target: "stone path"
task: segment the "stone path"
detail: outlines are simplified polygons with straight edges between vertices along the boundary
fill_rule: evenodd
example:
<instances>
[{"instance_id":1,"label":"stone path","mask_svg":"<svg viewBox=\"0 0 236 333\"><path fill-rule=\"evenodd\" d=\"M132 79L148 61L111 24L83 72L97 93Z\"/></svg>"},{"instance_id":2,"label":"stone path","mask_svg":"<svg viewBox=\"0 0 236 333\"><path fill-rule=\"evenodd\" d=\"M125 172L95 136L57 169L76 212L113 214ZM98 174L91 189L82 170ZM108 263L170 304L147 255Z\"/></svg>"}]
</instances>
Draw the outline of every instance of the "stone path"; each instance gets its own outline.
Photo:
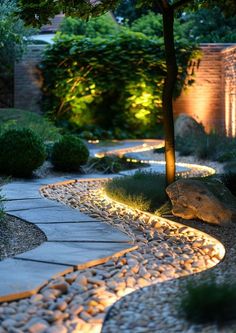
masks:
<instances>
[{"instance_id":1,"label":"stone path","mask_svg":"<svg viewBox=\"0 0 236 333\"><path fill-rule=\"evenodd\" d=\"M76 178L77 174L69 177L54 178L27 182L17 182L5 186L3 190L7 212L37 225L47 236L47 242L32 250L0 262L2 277L0 285L0 302L27 297L27 299L9 303L5 302L0 307L0 333L41 332L45 333L100 332L102 323L109 306L128 293L151 284L195 273L213 266L224 256L224 247L214 239L192 229L161 218L130 210L113 202L108 202L94 191L99 182L76 181L74 185L69 182L43 187L42 191L46 197L79 207L81 212L72 209L65 205L42 198L38 191L41 186ZM149 142L149 147L140 142L139 149L149 149L157 142ZM128 142L121 146L126 148L122 154L130 151L130 146ZM116 229L126 230L126 234ZM136 247L131 244L134 238ZM106 219L111 225L103 223Z\"/></svg>"},{"instance_id":2,"label":"stone path","mask_svg":"<svg viewBox=\"0 0 236 333\"><path fill-rule=\"evenodd\" d=\"M42 198L39 192L39 188L43 185L60 181L66 180L66 177L62 178L43 179L32 181L10 183L3 187L2 193L5 198L4 204L6 212L11 215L15 216L38 226L46 235L47 241L34 249L6 260L0 262L1 279L0 288L0 302L8 301L26 297L35 293L52 278L72 272L76 269L90 267L105 262L114 255L119 256L136 248L132 244L132 240L125 234L109 225L62 204Z\"/></svg>"}]
</instances>

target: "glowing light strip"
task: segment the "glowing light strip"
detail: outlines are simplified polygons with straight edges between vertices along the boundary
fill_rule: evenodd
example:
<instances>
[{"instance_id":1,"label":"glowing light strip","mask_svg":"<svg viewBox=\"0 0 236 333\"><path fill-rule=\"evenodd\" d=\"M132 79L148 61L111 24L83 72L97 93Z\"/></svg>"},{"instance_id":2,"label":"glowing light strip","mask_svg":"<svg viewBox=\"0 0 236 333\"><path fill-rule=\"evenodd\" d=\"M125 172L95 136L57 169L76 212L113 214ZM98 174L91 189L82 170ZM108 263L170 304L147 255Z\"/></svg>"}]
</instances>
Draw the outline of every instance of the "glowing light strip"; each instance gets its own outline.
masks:
<instances>
[{"instance_id":1,"label":"glowing light strip","mask_svg":"<svg viewBox=\"0 0 236 333\"><path fill-rule=\"evenodd\" d=\"M164 226L169 225L175 226L180 228L184 226L186 227L185 232L189 232L190 231L192 232L200 238L200 236L213 243L214 246L217 251L219 259L219 262L224 258L225 254L225 248L222 243L213 237L207 234L206 233L191 227L182 224L153 214L146 212L144 212L138 209L134 209L107 196L104 190L100 190L97 195L101 196L109 203L115 204L116 206L126 210L127 213L134 212L134 211L139 212L140 216L152 218L150 219L155 220L163 224ZM208 268L214 267L210 264ZM201 271L200 269L199 272Z\"/></svg>"},{"instance_id":2,"label":"glowing light strip","mask_svg":"<svg viewBox=\"0 0 236 333\"><path fill-rule=\"evenodd\" d=\"M122 148L110 150L106 152L100 152L95 154L95 157L101 158L108 155L117 155L120 157L121 157L128 153L135 152L142 152L154 149L164 148L164 142L163 140L149 140L151 141L145 140L147 142L145 142L141 145L134 146L132 147Z\"/></svg>"}]
</instances>

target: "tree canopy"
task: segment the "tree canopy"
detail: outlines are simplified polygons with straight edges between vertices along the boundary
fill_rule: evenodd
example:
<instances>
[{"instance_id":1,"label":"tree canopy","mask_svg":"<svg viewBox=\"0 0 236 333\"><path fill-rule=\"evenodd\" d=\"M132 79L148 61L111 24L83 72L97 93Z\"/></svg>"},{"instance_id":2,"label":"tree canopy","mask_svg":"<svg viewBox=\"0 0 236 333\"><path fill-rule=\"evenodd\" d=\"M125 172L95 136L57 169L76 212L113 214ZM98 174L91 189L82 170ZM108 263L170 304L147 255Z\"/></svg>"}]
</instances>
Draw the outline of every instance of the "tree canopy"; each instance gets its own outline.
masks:
<instances>
[{"instance_id":1,"label":"tree canopy","mask_svg":"<svg viewBox=\"0 0 236 333\"><path fill-rule=\"evenodd\" d=\"M88 18L92 16L96 16L111 10L115 10L119 4L125 5L125 1L117 0L99 0L101 1L93 0L56 0L58 1L44 0L39 1L31 0L18 0L19 7L21 8L20 14L26 23L36 25L41 25L49 22L50 19L61 12L65 13L67 15ZM151 9L155 11L161 13L170 7L176 10L184 6L188 6L190 10L194 10L206 7L206 8L210 8L217 6L223 10L225 14L232 16L236 14L236 5L235 0L149 0L137 0L134 5L139 9Z\"/></svg>"}]
</instances>

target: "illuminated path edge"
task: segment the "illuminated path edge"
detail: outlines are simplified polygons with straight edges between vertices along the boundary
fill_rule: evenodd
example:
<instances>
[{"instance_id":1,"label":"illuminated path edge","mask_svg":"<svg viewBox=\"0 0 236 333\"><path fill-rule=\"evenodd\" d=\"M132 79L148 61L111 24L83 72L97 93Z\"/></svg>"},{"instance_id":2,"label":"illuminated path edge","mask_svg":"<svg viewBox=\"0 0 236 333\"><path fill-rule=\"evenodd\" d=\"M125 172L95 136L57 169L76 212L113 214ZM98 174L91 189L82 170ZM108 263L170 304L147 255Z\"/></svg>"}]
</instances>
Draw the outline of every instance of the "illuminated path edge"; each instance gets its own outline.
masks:
<instances>
[{"instance_id":1,"label":"illuminated path edge","mask_svg":"<svg viewBox=\"0 0 236 333\"><path fill-rule=\"evenodd\" d=\"M0 302L8 301L30 296L38 291L43 285L47 284L50 279L57 276L63 275L67 273L74 271L72 270L84 269L86 266L86 264L82 265L67 265L57 264L53 263L54 266L48 268L48 275L47 279L42 281L38 282L38 285L31 289L27 289L19 293L16 291L10 294L0 295ZM24 253L22 260L21 255L15 258L11 259L7 259L1 262L0 263L0 269L4 270L4 266L11 270L16 270L16 262L21 262L28 264L30 260L24 260ZM219 253L219 258L223 259L225 252L224 246L220 242L214 238L202 232L192 228L188 227L189 230L193 230L198 233L211 240L217 246ZM99 259L101 261L91 261L87 266L88 267L104 262L109 259L112 255L116 255L118 254L122 255L126 252L134 249L135 248L128 244L127 248L122 250L118 252L114 252L110 255ZM67 184L75 182L74 180L64 180L58 183L58 179L55 179L54 185L58 186ZM43 182L49 182L50 179L45 180L40 180L40 184L36 184L38 189L43 185L48 186ZM45 262L39 262L32 260L35 270L36 268L35 263L42 266ZM34 193L28 194L36 197L30 199L37 199L37 192L38 190L34 189ZM159 220L168 221L168 222L179 226L180 224L158 217ZM93 181L93 179L83 179L77 180L80 182ZM16 184L12 183L11 185L19 188L22 184L20 183ZM35 182L28 183L28 188L31 188L33 183L35 186ZM14 281L11 281L12 289L14 290ZM17 216L14 211L11 215ZM205 167L201 166L199 167L202 169ZM151 215L152 214L144 213L147 215ZM11 195L14 192L10 191ZM42 199L46 202L48 200ZM48 264L50 267L50 263L45 263ZM205 171L207 172L207 167ZM193 167L197 167L196 165ZM211 172L213 172L211 168ZM53 180L50 181L53 182Z\"/></svg>"}]
</instances>

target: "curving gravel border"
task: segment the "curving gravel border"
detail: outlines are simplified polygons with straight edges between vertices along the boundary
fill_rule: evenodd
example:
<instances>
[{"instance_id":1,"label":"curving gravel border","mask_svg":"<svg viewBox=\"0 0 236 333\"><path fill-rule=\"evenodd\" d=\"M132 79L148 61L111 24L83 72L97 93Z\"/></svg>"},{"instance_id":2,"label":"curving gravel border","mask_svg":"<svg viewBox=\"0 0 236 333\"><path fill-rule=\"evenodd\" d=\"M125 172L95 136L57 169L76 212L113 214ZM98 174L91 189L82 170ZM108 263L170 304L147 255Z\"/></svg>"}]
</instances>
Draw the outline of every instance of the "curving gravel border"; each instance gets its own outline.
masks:
<instances>
[{"instance_id":1,"label":"curving gravel border","mask_svg":"<svg viewBox=\"0 0 236 333\"><path fill-rule=\"evenodd\" d=\"M230 323L223 328L219 327L215 324L203 325L194 325L186 321L178 306L181 298L185 292L185 287L187 283L191 282L195 284L204 281L210 280L214 277L218 283L224 282L235 283L236 267L236 247L235 242L236 226L232 224L226 228L204 224L197 221L188 221L180 219L174 219L179 222L204 231L218 239L223 243L226 249L226 254L224 260L210 270L200 272L200 273L165 282L161 284L156 284L152 286L144 288L124 297L112 306L107 314L103 324L102 333L129 332L135 333L142 332L175 333L179 332L188 333L202 332L207 333L231 333L236 331L236 322ZM151 330L148 329L148 323L151 323Z\"/></svg>"},{"instance_id":2,"label":"curving gravel border","mask_svg":"<svg viewBox=\"0 0 236 333\"><path fill-rule=\"evenodd\" d=\"M137 250L120 258L117 262L112 260L108 266L104 265L93 270L98 285L103 287L103 292L106 298L111 299L107 304L112 305L116 300L121 299L117 304L122 306L122 311L113 306L110 314L106 317L105 326L108 322L108 332L159 332L158 322L152 318L154 315L153 306L156 302L151 296L143 295L141 291L135 292L128 296L120 298L133 291L157 282L161 286L171 279L192 274L211 267L218 263L224 254L224 250L216 240L207 234L203 234L195 229L185 227L180 223L157 217L151 214L141 212L137 210L129 209L124 205L115 202L104 196L101 187L105 180L80 180L50 185L41 189L44 196L64 203L96 218L102 219L126 232L138 246ZM97 296L88 300L94 304L94 310L96 313L96 307L100 306ZM115 279L109 275L109 265L115 273ZM87 302L81 294L81 305L86 307ZM122 320L127 320L130 325L121 327ZM153 314L145 319L145 308L149 309L148 313ZM97 272L104 272L105 269L105 277L98 277ZM163 332L170 332L168 325L164 325ZM134 297L133 302L127 306L126 299L130 302L130 297ZM86 331L86 326L80 328L82 333ZM87 320L87 326L91 321L93 317ZM95 296L97 287L93 286ZM82 276L88 274L82 271ZM140 320L136 320L140 315L142 313ZM167 293L164 287L163 292ZM151 309L147 307L151 304ZM170 261L171 257L175 259Z\"/></svg>"}]
</instances>

